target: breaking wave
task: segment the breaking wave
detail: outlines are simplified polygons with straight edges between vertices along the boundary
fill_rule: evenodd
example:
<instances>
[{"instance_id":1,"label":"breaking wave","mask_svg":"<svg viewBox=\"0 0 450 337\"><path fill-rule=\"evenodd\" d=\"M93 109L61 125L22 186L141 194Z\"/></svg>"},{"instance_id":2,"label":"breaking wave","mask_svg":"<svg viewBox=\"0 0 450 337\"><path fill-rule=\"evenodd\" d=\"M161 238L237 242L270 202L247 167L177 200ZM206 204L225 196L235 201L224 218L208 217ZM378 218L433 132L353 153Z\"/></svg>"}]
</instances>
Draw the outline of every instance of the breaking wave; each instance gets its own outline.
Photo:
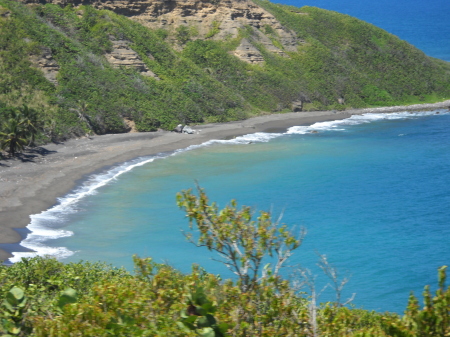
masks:
<instances>
[{"instance_id":1,"label":"breaking wave","mask_svg":"<svg viewBox=\"0 0 450 337\"><path fill-rule=\"evenodd\" d=\"M19 244L31 251L27 252L13 252L9 262L14 263L25 257L42 256L51 256L61 260L76 253L64 247L50 247L45 244L48 240L71 236L73 232L64 229L64 224L72 214L77 213L79 201L88 196L98 193L99 189L115 180L123 174L132 170L137 167L150 163L156 160L165 158L200 148L217 145L241 145L266 142L284 135L305 134L332 131L344 131L353 126L383 120L389 120L417 118L439 114L449 114L449 110L436 110L432 111L387 113L370 113L352 116L346 119L324 122L319 122L309 126L293 126L284 133L255 133L237 137L229 140L211 140L199 145L194 145L168 153L163 153L153 156L142 157L124 163L97 174L93 174L76 189L58 200L57 204L49 209L38 214L30 215L31 221L27 228L32 232Z\"/></svg>"}]
</instances>

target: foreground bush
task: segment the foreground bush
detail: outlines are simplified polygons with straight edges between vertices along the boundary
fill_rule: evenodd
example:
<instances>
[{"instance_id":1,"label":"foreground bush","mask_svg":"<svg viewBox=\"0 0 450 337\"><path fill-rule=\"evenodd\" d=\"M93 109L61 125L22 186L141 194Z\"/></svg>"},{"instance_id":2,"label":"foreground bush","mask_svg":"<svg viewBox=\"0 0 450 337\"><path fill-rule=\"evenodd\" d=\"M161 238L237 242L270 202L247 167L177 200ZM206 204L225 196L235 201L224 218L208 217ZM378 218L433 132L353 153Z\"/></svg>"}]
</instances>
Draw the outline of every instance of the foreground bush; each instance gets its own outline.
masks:
<instances>
[{"instance_id":1,"label":"foreground bush","mask_svg":"<svg viewBox=\"0 0 450 337\"><path fill-rule=\"evenodd\" d=\"M222 281L219 277L207 273L200 268L194 266L191 274L184 275L168 266L156 264L149 259L135 258L136 272L134 276L125 272L99 264L79 263L66 265L51 259L36 258L22 261L11 267L2 267L2 296L5 300L3 307L3 328L13 334L39 336L156 336L194 336L204 328L208 321L198 324L202 317L208 317L216 322L217 332L212 327L205 336L215 336L222 332L231 336L307 336L312 334L308 314L308 300L296 293L285 281L271 286L267 282L259 284L249 293L242 292L240 287L231 281ZM381 315L362 311L334 308L328 304L319 313L319 321L326 333L336 333L347 330L360 330L366 327L380 329ZM23 289L25 299L16 303L14 310L9 310L6 304L11 296L11 290ZM72 295L74 300L63 302L69 293L65 287L71 287L77 295Z\"/></svg>"},{"instance_id":2,"label":"foreground bush","mask_svg":"<svg viewBox=\"0 0 450 337\"><path fill-rule=\"evenodd\" d=\"M311 304L305 294L297 293L285 280L274 284L262 282L250 292L242 292L241 288L231 280L224 281L196 266L186 275L166 265L156 264L149 258L143 259L135 258L136 273L132 274L103 264L83 262L64 264L53 259L35 258L25 259L10 267L0 266L1 292L1 333L20 336L245 336L449 336L450 288L445 289L445 266L439 270L439 288L433 298L427 286L424 293L424 306L421 310L416 298L412 295L403 317L390 313L379 313L336 306L332 303L322 304L317 311L317 329L313 329L313 323L310 316Z\"/></svg>"},{"instance_id":3,"label":"foreground bush","mask_svg":"<svg viewBox=\"0 0 450 337\"><path fill-rule=\"evenodd\" d=\"M11 266L0 265L0 331L5 336L201 336L209 337L238 336L348 336L438 337L450 336L450 288L445 288L446 266L439 268L439 287L434 298L427 285L424 292L424 308L420 308L417 298L411 294L404 317L391 313L380 313L348 308L340 302L340 292L345 282L338 279L336 271L322 255L319 265L335 284L336 301L317 305L314 290L310 296L297 287L297 282L290 283L278 273L280 267L301 243L302 233L297 237L278 221L273 222L270 212L260 212L257 218L248 206L239 207L234 199L224 209L219 210L216 203L210 203L203 189L198 186L196 196L190 189L177 194L178 205L186 211L192 231L195 227L198 231L185 234L191 242L217 252L222 258L222 262L236 274L236 280L224 280L194 264L191 274L184 274L167 265L154 263L151 258L134 257L135 273L100 263L83 262L64 264L55 260L39 257L24 260ZM307 283L313 291L314 287L306 273L300 273L300 283ZM274 266L261 264L269 257L274 261Z\"/></svg>"}]
</instances>

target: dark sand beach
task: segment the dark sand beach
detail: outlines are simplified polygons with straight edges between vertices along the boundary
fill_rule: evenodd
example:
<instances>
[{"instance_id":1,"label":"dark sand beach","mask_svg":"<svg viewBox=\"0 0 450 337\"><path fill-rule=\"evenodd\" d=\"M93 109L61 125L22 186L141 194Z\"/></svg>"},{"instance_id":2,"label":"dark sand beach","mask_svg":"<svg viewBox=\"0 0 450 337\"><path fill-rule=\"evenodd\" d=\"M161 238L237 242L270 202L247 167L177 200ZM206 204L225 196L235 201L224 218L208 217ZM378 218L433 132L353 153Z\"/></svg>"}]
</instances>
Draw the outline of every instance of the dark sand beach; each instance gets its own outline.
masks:
<instances>
[{"instance_id":1,"label":"dark sand beach","mask_svg":"<svg viewBox=\"0 0 450 337\"><path fill-rule=\"evenodd\" d=\"M450 100L441 103L341 111L322 111L291 113L258 116L244 121L193 126L198 133L189 135L165 131L161 132L112 134L88 138L72 139L60 144L49 144L33 149L28 150L18 158L0 161L0 243L18 243L24 238L14 228L25 228L29 223L31 214L40 213L57 203L57 198L66 194L74 188L78 180L95 171L142 156L177 150L196 144L200 144L212 139L228 139L250 133L282 131L292 126L307 125L322 121L344 119L356 114L371 113L386 113L402 111L450 109ZM11 256L8 252L0 249L0 261L5 260Z\"/></svg>"}]
</instances>

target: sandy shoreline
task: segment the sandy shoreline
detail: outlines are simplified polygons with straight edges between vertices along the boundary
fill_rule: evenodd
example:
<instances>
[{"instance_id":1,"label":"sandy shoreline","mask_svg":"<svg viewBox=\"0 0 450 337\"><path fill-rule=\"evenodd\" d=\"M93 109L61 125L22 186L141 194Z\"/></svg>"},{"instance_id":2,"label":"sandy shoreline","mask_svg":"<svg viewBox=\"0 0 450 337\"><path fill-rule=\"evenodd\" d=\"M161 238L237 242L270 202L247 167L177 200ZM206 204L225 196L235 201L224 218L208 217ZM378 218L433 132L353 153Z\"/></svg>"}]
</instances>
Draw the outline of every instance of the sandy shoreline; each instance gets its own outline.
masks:
<instances>
[{"instance_id":1,"label":"sandy shoreline","mask_svg":"<svg viewBox=\"0 0 450 337\"><path fill-rule=\"evenodd\" d=\"M278 114L255 117L247 120L220 124L211 124L192 127L196 130L202 130L197 134L191 135L168 132L135 133L95 136L91 138L73 139L61 144L50 144L25 152L21 158L0 161L0 243L16 243L21 241L23 237L13 228L25 228L29 223L29 216L46 210L57 203L57 198L68 193L76 186L76 182L87 175L103 168L139 157L177 150L214 139L227 139L250 133L280 131L296 125L309 125L316 122L343 119L355 114L372 113L385 113L402 111L450 109L450 100L441 103L341 111L321 111ZM0 249L0 261L5 260L11 256L7 251Z\"/></svg>"}]
</instances>

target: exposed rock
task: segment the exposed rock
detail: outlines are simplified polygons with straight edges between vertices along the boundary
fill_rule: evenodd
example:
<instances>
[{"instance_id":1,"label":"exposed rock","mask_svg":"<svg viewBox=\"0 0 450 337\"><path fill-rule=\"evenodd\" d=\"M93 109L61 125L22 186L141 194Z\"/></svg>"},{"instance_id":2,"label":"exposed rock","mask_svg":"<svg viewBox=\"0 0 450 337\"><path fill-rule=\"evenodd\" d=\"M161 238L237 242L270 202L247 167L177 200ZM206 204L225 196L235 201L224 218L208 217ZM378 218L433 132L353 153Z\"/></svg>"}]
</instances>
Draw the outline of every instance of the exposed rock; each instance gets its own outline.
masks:
<instances>
[{"instance_id":1,"label":"exposed rock","mask_svg":"<svg viewBox=\"0 0 450 337\"><path fill-rule=\"evenodd\" d=\"M202 39L209 35L214 26L218 28L218 32L209 38L220 40L230 37L234 38L238 36L239 29L249 26L261 31L267 26L271 27L271 37L277 40L285 51L296 51L298 44L304 42L293 32L282 26L280 22L271 14L249 0L209 0L110 0L106 1L92 0L20 0L25 3L52 3L64 6L70 3L76 6L89 4L98 9L107 9L128 17L150 28L163 28L172 33L169 37L169 41L175 42L174 34L177 27L182 25L191 27L199 33L191 39ZM278 53L282 53L279 48L273 45L270 38L259 37L268 50ZM263 31L262 35L268 35Z\"/></svg>"},{"instance_id":2,"label":"exposed rock","mask_svg":"<svg viewBox=\"0 0 450 337\"><path fill-rule=\"evenodd\" d=\"M174 131L180 133L183 131L183 127L182 124L178 124L180 125L176 125L178 126L174 128Z\"/></svg>"},{"instance_id":3,"label":"exposed rock","mask_svg":"<svg viewBox=\"0 0 450 337\"><path fill-rule=\"evenodd\" d=\"M0 6L0 17L9 18L11 15L11 11L7 9Z\"/></svg>"},{"instance_id":4,"label":"exposed rock","mask_svg":"<svg viewBox=\"0 0 450 337\"><path fill-rule=\"evenodd\" d=\"M194 130L190 127L186 125L185 125L182 130L182 133L187 134L194 134Z\"/></svg>"},{"instance_id":5,"label":"exposed rock","mask_svg":"<svg viewBox=\"0 0 450 337\"><path fill-rule=\"evenodd\" d=\"M256 63L260 63L264 62L264 59L262 55L259 50L255 47L246 39L242 39L241 43L235 51L234 50L234 55L246 62L254 64Z\"/></svg>"},{"instance_id":6,"label":"exposed rock","mask_svg":"<svg viewBox=\"0 0 450 337\"><path fill-rule=\"evenodd\" d=\"M138 16L132 18L145 26L153 28L164 28L174 32L177 26L183 25L192 27L198 32L197 36L192 37L192 39L205 38L215 26L219 31L210 38L220 40L237 37L240 29L250 26L259 32L257 40L265 46L269 51L285 55L280 49L273 45L272 41L260 31L266 26L270 26L273 32L272 37L275 38L286 51L296 51L298 43L304 42L297 38L296 34L283 27L275 18L273 15L256 5L252 1L244 0L222 0L216 4L206 2L191 0L173 1L165 3L159 10L152 13L148 10L144 13Z\"/></svg>"},{"instance_id":7,"label":"exposed rock","mask_svg":"<svg viewBox=\"0 0 450 337\"><path fill-rule=\"evenodd\" d=\"M135 122L129 118L125 116L124 121L127 126L127 128L128 132L133 133L139 132L136 128Z\"/></svg>"},{"instance_id":8,"label":"exposed rock","mask_svg":"<svg viewBox=\"0 0 450 337\"><path fill-rule=\"evenodd\" d=\"M50 48L45 47L41 47L41 53L37 55L30 55L30 60L34 66L38 68L43 71L45 78L51 82L55 85L58 85L57 78L56 80L60 68L56 61L53 57Z\"/></svg>"},{"instance_id":9,"label":"exposed rock","mask_svg":"<svg viewBox=\"0 0 450 337\"><path fill-rule=\"evenodd\" d=\"M135 51L129 47L130 43L129 41L121 40L112 40L113 48L110 54L105 54L106 59L111 63L113 67L118 68L122 66L125 67L130 67L136 69L141 75L146 76L152 77L158 80L159 79L147 66L141 59Z\"/></svg>"},{"instance_id":10,"label":"exposed rock","mask_svg":"<svg viewBox=\"0 0 450 337\"><path fill-rule=\"evenodd\" d=\"M260 31L260 30L254 28L254 34L251 39L261 44L270 52L277 54L281 56L288 57L288 55L280 49L274 45L271 39Z\"/></svg>"},{"instance_id":11,"label":"exposed rock","mask_svg":"<svg viewBox=\"0 0 450 337\"><path fill-rule=\"evenodd\" d=\"M292 111L295 112L301 112L303 108L303 101L299 100L292 102Z\"/></svg>"}]
</instances>

